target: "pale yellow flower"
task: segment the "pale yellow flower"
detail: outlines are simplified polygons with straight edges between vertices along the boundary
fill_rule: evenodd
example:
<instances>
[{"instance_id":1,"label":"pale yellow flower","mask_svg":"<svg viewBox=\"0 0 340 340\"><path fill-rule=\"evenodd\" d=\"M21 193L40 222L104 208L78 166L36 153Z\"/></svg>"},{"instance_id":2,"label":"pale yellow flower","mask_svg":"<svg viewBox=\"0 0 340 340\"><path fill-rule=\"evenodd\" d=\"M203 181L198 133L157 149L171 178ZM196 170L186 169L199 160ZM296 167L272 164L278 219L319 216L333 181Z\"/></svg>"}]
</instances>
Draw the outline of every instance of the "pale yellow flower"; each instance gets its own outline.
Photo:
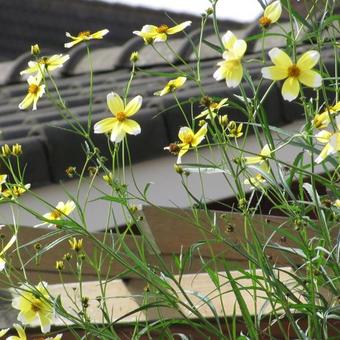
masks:
<instances>
[{"instance_id":1,"label":"pale yellow flower","mask_svg":"<svg viewBox=\"0 0 340 340\"><path fill-rule=\"evenodd\" d=\"M336 208L340 208L340 199L336 199L333 204Z\"/></svg>"},{"instance_id":2,"label":"pale yellow flower","mask_svg":"<svg viewBox=\"0 0 340 340\"><path fill-rule=\"evenodd\" d=\"M191 21L186 21L182 23L172 27L168 27L170 26L164 24L159 26L151 25L145 25L143 26L141 31L135 31L132 33L138 36L139 36L143 39L145 43L150 44L154 42L163 42L167 40L168 36L168 35L172 35L182 31L187 27L191 25Z\"/></svg>"},{"instance_id":3,"label":"pale yellow flower","mask_svg":"<svg viewBox=\"0 0 340 340\"><path fill-rule=\"evenodd\" d=\"M21 325L17 324L13 324L13 327L16 329L18 336L13 336L7 337L7 339L5 340L27 340L27 337L25 331Z\"/></svg>"},{"instance_id":4,"label":"pale yellow flower","mask_svg":"<svg viewBox=\"0 0 340 340\"><path fill-rule=\"evenodd\" d=\"M320 74L311 69L318 63L320 56L318 51L307 51L298 59L296 64L294 64L289 56L282 50L278 48L274 48L268 52L274 66L264 67L261 71L264 78L274 80L276 81L286 79L283 84L282 89L282 94L284 99L290 101L294 100L298 96L300 89L300 83L301 83L308 87L317 88L321 86L322 80Z\"/></svg>"},{"instance_id":5,"label":"pale yellow flower","mask_svg":"<svg viewBox=\"0 0 340 340\"><path fill-rule=\"evenodd\" d=\"M6 198L9 198L14 199L21 196L23 194L30 188L30 184L25 184L27 185L13 185L4 190L0 193L0 195Z\"/></svg>"},{"instance_id":6,"label":"pale yellow flower","mask_svg":"<svg viewBox=\"0 0 340 340\"><path fill-rule=\"evenodd\" d=\"M243 67L241 61L245 53L247 48L247 44L244 40L238 39L236 37L231 31L227 31L227 32L222 38L225 50L226 50L223 54L223 58L224 60L218 63L219 68L214 73L213 77L218 81L225 79L227 86L233 88L237 87L240 83L242 79L243 75Z\"/></svg>"},{"instance_id":7,"label":"pale yellow flower","mask_svg":"<svg viewBox=\"0 0 340 340\"><path fill-rule=\"evenodd\" d=\"M38 100L42 97L45 92L45 85L41 84L41 79L37 78L39 77L30 76L27 80L28 84L28 93L19 105L19 109L23 110L26 109L33 104L33 110L37 110L37 104Z\"/></svg>"},{"instance_id":8,"label":"pale yellow flower","mask_svg":"<svg viewBox=\"0 0 340 340\"><path fill-rule=\"evenodd\" d=\"M251 186L256 188L261 186L262 184L266 182L266 180L262 173L258 172L260 173L256 173L255 175L244 180L244 184L247 185L251 185ZM260 165L259 169L263 172L266 173L270 173L270 169L268 163L269 162L264 162Z\"/></svg>"},{"instance_id":9,"label":"pale yellow flower","mask_svg":"<svg viewBox=\"0 0 340 340\"><path fill-rule=\"evenodd\" d=\"M113 92L107 95L107 104L110 110L114 117L106 118L98 122L94 126L94 133L105 133L110 132L111 134L110 138L112 142L116 142L117 143L122 141L126 134L137 135L141 132L140 125L135 121L127 118L132 116L140 110L142 103L142 96L137 96L134 98L125 106L123 101L117 93L113 93Z\"/></svg>"},{"instance_id":10,"label":"pale yellow flower","mask_svg":"<svg viewBox=\"0 0 340 340\"><path fill-rule=\"evenodd\" d=\"M76 207L76 205L73 200L69 200L65 203L61 201L57 204L54 210L43 215L44 218L52 222L60 220L67 216L71 214ZM37 226L49 223L45 222ZM51 226L55 224L51 223L48 225Z\"/></svg>"},{"instance_id":11,"label":"pale yellow flower","mask_svg":"<svg viewBox=\"0 0 340 340\"><path fill-rule=\"evenodd\" d=\"M278 0L273 2L265 8L264 14L259 20L259 24L263 27L265 28L278 21L282 13L282 8L280 0Z\"/></svg>"},{"instance_id":12,"label":"pale yellow flower","mask_svg":"<svg viewBox=\"0 0 340 340\"><path fill-rule=\"evenodd\" d=\"M316 115L315 116L312 122L314 127L318 129L322 129L326 128L329 124L331 120L330 117L330 115L334 115L334 114L339 112L340 110L340 101L335 104L335 105L328 108L328 109L321 113Z\"/></svg>"},{"instance_id":13,"label":"pale yellow flower","mask_svg":"<svg viewBox=\"0 0 340 340\"><path fill-rule=\"evenodd\" d=\"M238 126L237 123L234 121L230 121L227 126L227 128L229 132L228 136L230 137L239 138L243 135L242 128L243 130L243 123L240 123Z\"/></svg>"},{"instance_id":14,"label":"pale yellow flower","mask_svg":"<svg viewBox=\"0 0 340 340\"><path fill-rule=\"evenodd\" d=\"M320 143L325 144L326 144L319 155L315 160L315 161L318 165L320 163L324 160L330 155L332 155L340 151L340 116L336 116L336 131L332 132L325 130L320 131L316 136L315 136Z\"/></svg>"},{"instance_id":15,"label":"pale yellow flower","mask_svg":"<svg viewBox=\"0 0 340 340\"><path fill-rule=\"evenodd\" d=\"M67 48L71 48L71 47L84 41L87 41L95 39L103 39L103 38L109 31L108 29L104 29L93 33L92 33L89 31L83 31L79 33L78 34L77 36L73 36L68 32L66 32L66 36L72 39L72 41L64 44L64 47Z\"/></svg>"},{"instance_id":16,"label":"pale yellow flower","mask_svg":"<svg viewBox=\"0 0 340 340\"><path fill-rule=\"evenodd\" d=\"M210 103L208 108L200 113L199 115L194 118L197 119L204 118L208 119L215 118L219 110L223 107L228 106L227 101L228 103L228 98L224 98L218 103L214 102Z\"/></svg>"},{"instance_id":17,"label":"pale yellow flower","mask_svg":"<svg viewBox=\"0 0 340 340\"><path fill-rule=\"evenodd\" d=\"M52 301L48 291L46 282L40 282L37 286L33 287L29 286L26 284L22 285L20 288L15 290L15 296L12 302L12 307L19 310L18 319L21 323L33 326L39 324L43 333L49 332L54 318L54 309L52 305Z\"/></svg>"},{"instance_id":18,"label":"pale yellow flower","mask_svg":"<svg viewBox=\"0 0 340 340\"><path fill-rule=\"evenodd\" d=\"M56 54L49 57L45 56L40 58L36 61L29 61L28 64L28 68L20 72L21 75L26 74L35 74L38 80L41 80L48 70L48 72L49 72L62 67L63 65L70 57L69 55Z\"/></svg>"},{"instance_id":19,"label":"pale yellow flower","mask_svg":"<svg viewBox=\"0 0 340 340\"><path fill-rule=\"evenodd\" d=\"M5 269L6 263L6 262L3 256L8 249L15 243L16 239L16 235L13 235L9 241L0 252L0 272Z\"/></svg>"},{"instance_id":20,"label":"pale yellow flower","mask_svg":"<svg viewBox=\"0 0 340 340\"><path fill-rule=\"evenodd\" d=\"M186 77L179 77L175 79L169 81L163 89L154 93L154 95L161 96L163 96L171 92L174 92L179 88L183 86L187 79Z\"/></svg>"},{"instance_id":21,"label":"pale yellow flower","mask_svg":"<svg viewBox=\"0 0 340 340\"><path fill-rule=\"evenodd\" d=\"M245 165L260 164L261 164L268 159L267 158L271 156L271 151L267 143L262 149L259 155L258 156L250 157L245 157L243 158L245 163Z\"/></svg>"},{"instance_id":22,"label":"pale yellow flower","mask_svg":"<svg viewBox=\"0 0 340 340\"><path fill-rule=\"evenodd\" d=\"M182 142L176 145L179 149L178 156L178 163L182 162L181 161L181 158L184 154L188 152L190 148L193 148L198 146L202 141L205 137L207 132L207 124L203 125L195 134L194 132L191 128L187 127L181 127L178 134L179 140Z\"/></svg>"}]
</instances>

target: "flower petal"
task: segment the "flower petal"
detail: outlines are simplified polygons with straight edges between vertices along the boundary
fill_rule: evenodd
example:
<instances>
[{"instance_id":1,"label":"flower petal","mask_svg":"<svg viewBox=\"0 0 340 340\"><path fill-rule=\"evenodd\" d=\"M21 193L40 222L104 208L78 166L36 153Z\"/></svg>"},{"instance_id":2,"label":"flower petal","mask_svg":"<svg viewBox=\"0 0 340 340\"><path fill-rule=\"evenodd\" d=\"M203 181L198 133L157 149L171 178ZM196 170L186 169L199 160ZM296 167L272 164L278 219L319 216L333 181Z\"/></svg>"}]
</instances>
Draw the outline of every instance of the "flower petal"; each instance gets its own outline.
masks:
<instances>
[{"instance_id":1,"label":"flower petal","mask_svg":"<svg viewBox=\"0 0 340 340\"><path fill-rule=\"evenodd\" d=\"M320 87L322 84L322 79L321 75L317 72L312 70L303 70L299 76L298 79L300 82L309 87L316 88Z\"/></svg>"},{"instance_id":2,"label":"flower petal","mask_svg":"<svg viewBox=\"0 0 340 340\"><path fill-rule=\"evenodd\" d=\"M229 50L232 49L233 46L237 40L236 36L229 30L222 36L222 41L225 49Z\"/></svg>"},{"instance_id":3,"label":"flower petal","mask_svg":"<svg viewBox=\"0 0 340 340\"><path fill-rule=\"evenodd\" d=\"M108 29L104 29L99 31L98 31L90 35L90 38L93 39L103 39L104 36L108 33L109 33L109 30Z\"/></svg>"},{"instance_id":4,"label":"flower petal","mask_svg":"<svg viewBox=\"0 0 340 340\"><path fill-rule=\"evenodd\" d=\"M120 112L124 112L124 105L123 101L120 96L116 93L114 92L112 92L107 95L107 105L111 112L111 113L116 114Z\"/></svg>"},{"instance_id":5,"label":"flower petal","mask_svg":"<svg viewBox=\"0 0 340 340\"><path fill-rule=\"evenodd\" d=\"M261 69L261 71L263 78L267 79L276 80L281 80L287 78L288 75L287 70L288 69L277 66L272 66L268 67L265 67Z\"/></svg>"},{"instance_id":6,"label":"flower petal","mask_svg":"<svg viewBox=\"0 0 340 340\"><path fill-rule=\"evenodd\" d=\"M111 134L110 139L112 142L117 142L115 143L121 142L124 138L126 133L125 132L123 129L123 125L118 121L117 121L112 128L112 130Z\"/></svg>"},{"instance_id":7,"label":"flower petal","mask_svg":"<svg viewBox=\"0 0 340 340\"><path fill-rule=\"evenodd\" d=\"M19 109L23 110L29 108L27 107L31 106L34 100L34 96L30 93L28 93L19 105Z\"/></svg>"},{"instance_id":8,"label":"flower petal","mask_svg":"<svg viewBox=\"0 0 340 340\"><path fill-rule=\"evenodd\" d=\"M299 82L296 78L290 77L288 77L283 84L282 89L282 94L284 99L288 101L291 101L297 98L299 94L300 87Z\"/></svg>"},{"instance_id":9,"label":"flower petal","mask_svg":"<svg viewBox=\"0 0 340 340\"><path fill-rule=\"evenodd\" d=\"M271 60L274 64L274 65L278 66L282 68L287 68L293 64L291 58L282 50L278 48L273 48L268 53L271 59Z\"/></svg>"},{"instance_id":10,"label":"flower petal","mask_svg":"<svg viewBox=\"0 0 340 340\"><path fill-rule=\"evenodd\" d=\"M227 69L226 76L226 82L228 87L232 88L236 88L240 83L242 79L243 75L243 67L241 63L240 62L238 66L233 65Z\"/></svg>"},{"instance_id":11,"label":"flower petal","mask_svg":"<svg viewBox=\"0 0 340 340\"><path fill-rule=\"evenodd\" d=\"M130 119L127 119L122 122L123 127L122 127L125 132L132 135L137 135L141 133L141 128L139 124L135 121Z\"/></svg>"},{"instance_id":12,"label":"flower petal","mask_svg":"<svg viewBox=\"0 0 340 340\"><path fill-rule=\"evenodd\" d=\"M190 26L192 22L190 21L186 21L182 23L173 27L169 28L166 33L169 35L171 35L179 32L184 30L186 27Z\"/></svg>"},{"instance_id":13,"label":"flower petal","mask_svg":"<svg viewBox=\"0 0 340 340\"><path fill-rule=\"evenodd\" d=\"M232 52L236 55L237 58L242 58L246 51L247 47L247 43L243 40L240 39L235 42L232 48Z\"/></svg>"},{"instance_id":14,"label":"flower petal","mask_svg":"<svg viewBox=\"0 0 340 340\"><path fill-rule=\"evenodd\" d=\"M195 147L200 144L203 139L204 139L207 132L207 124L204 124L198 131L194 136L193 140L191 144L194 148Z\"/></svg>"},{"instance_id":15,"label":"flower petal","mask_svg":"<svg viewBox=\"0 0 340 340\"><path fill-rule=\"evenodd\" d=\"M133 115L140 110L142 103L142 96L138 95L129 102L125 108L124 113L125 111L126 116L128 117Z\"/></svg>"},{"instance_id":16,"label":"flower petal","mask_svg":"<svg viewBox=\"0 0 340 340\"><path fill-rule=\"evenodd\" d=\"M117 119L115 118L109 117L111 118L106 118L98 122L94 125L94 133L98 134L101 133L106 133L112 130L117 121Z\"/></svg>"},{"instance_id":17,"label":"flower petal","mask_svg":"<svg viewBox=\"0 0 340 340\"><path fill-rule=\"evenodd\" d=\"M264 12L264 17L266 17L270 19L271 23L273 23L277 22L280 17L282 13L282 8L281 4L279 0L275 1L266 7L266 8Z\"/></svg>"},{"instance_id":18,"label":"flower petal","mask_svg":"<svg viewBox=\"0 0 340 340\"><path fill-rule=\"evenodd\" d=\"M319 52L313 50L305 52L299 59L298 58L297 65L300 70L309 70L315 66L318 63L320 56Z\"/></svg>"},{"instance_id":19,"label":"flower petal","mask_svg":"<svg viewBox=\"0 0 340 340\"><path fill-rule=\"evenodd\" d=\"M327 156L335 152L334 151L334 150L329 143L322 149L322 150L318 157L315 160L316 163L318 164L322 162L323 160L327 158Z\"/></svg>"}]
</instances>

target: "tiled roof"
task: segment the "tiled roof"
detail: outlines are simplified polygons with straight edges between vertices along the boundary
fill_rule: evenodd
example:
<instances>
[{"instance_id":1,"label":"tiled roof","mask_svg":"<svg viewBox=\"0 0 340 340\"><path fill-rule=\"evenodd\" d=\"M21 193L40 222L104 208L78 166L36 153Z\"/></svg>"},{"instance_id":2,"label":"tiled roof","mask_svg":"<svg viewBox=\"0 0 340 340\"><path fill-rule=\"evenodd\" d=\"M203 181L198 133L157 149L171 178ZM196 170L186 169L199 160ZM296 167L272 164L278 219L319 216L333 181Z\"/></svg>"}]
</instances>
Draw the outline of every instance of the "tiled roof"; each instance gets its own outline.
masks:
<instances>
[{"instance_id":1,"label":"tiled roof","mask_svg":"<svg viewBox=\"0 0 340 340\"><path fill-rule=\"evenodd\" d=\"M22 164L27 164L25 179L33 185L38 186L54 183L66 178L65 169L71 165L81 168L85 159L84 142L81 137L66 130L68 126L61 118L57 110L45 96L39 102L37 111L18 111L18 104L26 93L26 83L21 81L17 74L25 65L29 56L24 54L15 61L0 64L4 74L0 79L0 145L19 143L23 146ZM128 140L134 162L155 158L164 154L163 147L177 140L178 128L186 123L172 96L157 97L153 95L154 91L162 88L166 82L166 78L154 77L139 71L131 89L130 97L140 93L143 97L143 108L135 117L142 127L142 133ZM139 38L131 37L131 29L126 30L124 26L118 30L129 35L129 40L121 46L107 44L110 40L105 40L106 44L97 44L93 50L94 70L94 90L93 123L109 115L106 105L106 94L112 91L122 93L129 76L129 56L132 51L139 50L141 59L139 65L149 72L159 71L172 72L154 52L150 46L145 46ZM70 62L64 66L56 76L61 93L67 105L78 118L80 123L85 126L87 122L89 81L88 66L85 47L80 45L72 50ZM270 124L283 125L301 117L302 110L297 104L283 101L279 88L275 84L264 102L264 106L269 115L267 118ZM227 88L224 82L217 82L211 77L221 56L205 45L202 49L202 84L207 94L213 97L234 97L240 90ZM192 110L199 113L200 92L188 81L183 89L177 92L179 100L184 102L183 107L189 116ZM192 48L185 38L174 38L171 43L181 56L192 64L193 55ZM242 37L258 32L257 24L242 27L236 23L229 26L239 30L235 33ZM228 112L229 118L244 122L245 116L235 106L220 110L221 114ZM104 156L108 157L107 138L103 135L92 135L94 142L101 149ZM330 73L334 75L334 58L332 50L324 50L323 56ZM260 42L249 43L248 58L261 59L262 55L258 51ZM257 83L260 75L260 66L247 66L250 75ZM59 26L64 32L56 32L59 45L63 45L65 24L62 19ZM283 41L271 39L265 42L265 49L284 44ZM143 11L136 16L136 26L140 27L146 22ZM93 24L93 29L105 27L105 19L110 17L107 13L102 17L97 17L100 27ZM75 0L62 2L69 8L81 2ZM197 38L197 31L193 29L188 31L194 42ZM267 90L269 81L261 82L261 93ZM157 44L164 54L167 54L166 45ZM107 5L101 3L96 11L108 9ZM5 3L9 9L18 0ZM252 97L251 89L245 85L246 92ZM207 40L213 42L209 36L209 26L206 35ZM335 93L329 92L329 100L333 99ZM33 7L42 1L31 1ZM171 58L172 63L178 63L177 59ZM94 18L100 12L93 11ZM311 94L311 90L305 92L307 96ZM114 17L119 19L119 11ZM58 1L49 1L55 5ZM70 30L78 30L70 26ZM127 40L125 35L122 41ZM302 46L301 50L307 49Z\"/></svg>"}]
</instances>

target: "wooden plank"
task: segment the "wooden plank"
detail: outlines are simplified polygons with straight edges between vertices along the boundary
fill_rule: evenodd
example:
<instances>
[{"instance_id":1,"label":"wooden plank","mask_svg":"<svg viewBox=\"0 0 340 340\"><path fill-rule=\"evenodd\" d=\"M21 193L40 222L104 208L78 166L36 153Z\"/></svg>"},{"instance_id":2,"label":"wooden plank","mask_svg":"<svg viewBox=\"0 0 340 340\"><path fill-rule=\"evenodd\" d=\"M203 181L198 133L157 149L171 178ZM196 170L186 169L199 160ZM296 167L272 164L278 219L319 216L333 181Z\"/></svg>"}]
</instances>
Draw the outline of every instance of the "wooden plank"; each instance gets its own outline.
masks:
<instances>
[{"instance_id":1,"label":"wooden plank","mask_svg":"<svg viewBox=\"0 0 340 340\"><path fill-rule=\"evenodd\" d=\"M173 288L179 301L178 305L181 313L179 313L172 309L160 307L131 314L130 313L140 307L145 297L145 291L146 281L139 279L132 279L125 281L120 279L107 282L105 288L105 292L107 307L112 322L119 320L118 323L129 323L156 320L160 318L182 318L181 312L188 318L196 319L198 317L184 306L189 306L186 299L178 288L172 282L168 281ZM210 306L214 307L217 316L221 317L225 315L232 316L234 308L236 306L236 315L241 317L241 312L230 284L226 277L225 273L218 273L220 284L220 295L207 273L195 274L186 274L181 277L181 288L186 292L197 309L204 318L213 318L214 316ZM271 311L267 298L264 292L258 291L256 299L254 299L254 289L245 287L253 287L253 283L250 279L240 278L244 275L239 272L235 271L231 274L244 289L242 295L247 304L250 314L254 315L256 311L262 310L264 315ZM86 282L82 284L82 296L89 298L88 314L94 323L105 323L98 299L101 294L100 284L97 280L96 282ZM71 314L76 306L81 307L80 296L80 285L73 283L72 284L60 285L53 285L49 286L49 290L53 297L60 295L63 305ZM291 278L292 268L284 268L285 272L280 271L279 278L284 284L289 285L294 283ZM55 325L62 326L71 322L61 319L57 319ZM156 301L158 294L148 293L148 301ZM257 270L256 275L262 276L261 270ZM207 302L209 300L210 308Z\"/></svg>"},{"instance_id":2,"label":"wooden plank","mask_svg":"<svg viewBox=\"0 0 340 340\"><path fill-rule=\"evenodd\" d=\"M245 227L244 215L237 213L229 213L218 211L211 211L195 210L195 215L192 210L187 210L172 208L160 208L149 206L145 206L141 212L142 220L145 220L154 237L156 243L162 254L169 254L174 253L178 254L181 250L186 251L190 249L192 245L200 241L206 241L208 245L200 245L198 248L201 255L209 258L213 256L246 265L246 258L235 249L244 249L245 244L252 245L253 240L252 235L255 234L264 245L270 237L270 243L279 245L290 248L294 251L297 246L297 244L284 234L286 233L291 236L299 238L299 232L283 217L259 215L255 215L252 219L254 230ZM270 258L272 262L282 266L289 266L301 263L301 258L297 255L284 253L266 246L264 250L265 254ZM306 230L310 239L314 235L310 230ZM220 240L215 236L220 234Z\"/></svg>"}]
</instances>

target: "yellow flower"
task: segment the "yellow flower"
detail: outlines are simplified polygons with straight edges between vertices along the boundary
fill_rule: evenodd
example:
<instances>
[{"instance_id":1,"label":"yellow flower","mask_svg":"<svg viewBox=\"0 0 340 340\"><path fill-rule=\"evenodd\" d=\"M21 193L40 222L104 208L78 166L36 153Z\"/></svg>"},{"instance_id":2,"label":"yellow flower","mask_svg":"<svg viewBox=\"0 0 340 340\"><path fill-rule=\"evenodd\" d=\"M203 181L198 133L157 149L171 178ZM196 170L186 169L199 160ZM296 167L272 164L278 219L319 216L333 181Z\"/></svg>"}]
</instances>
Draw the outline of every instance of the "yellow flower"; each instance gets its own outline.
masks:
<instances>
[{"instance_id":1,"label":"yellow flower","mask_svg":"<svg viewBox=\"0 0 340 340\"><path fill-rule=\"evenodd\" d=\"M236 122L234 121L230 121L227 127L229 131L228 137L229 136L230 137L238 138L242 136L243 134L242 130L243 128L243 123L241 123L237 126Z\"/></svg>"},{"instance_id":2,"label":"yellow flower","mask_svg":"<svg viewBox=\"0 0 340 340\"><path fill-rule=\"evenodd\" d=\"M320 87L322 83L322 79L319 73L311 69L317 64L320 56L318 52L313 50L305 52L298 60L296 64L294 64L289 56L282 50L278 48L274 48L268 52L274 66L264 67L261 71L264 78L274 80L281 80L286 79L283 84L282 93L284 99L290 101L294 100L298 96L300 89L300 82L306 86L314 88Z\"/></svg>"},{"instance_id":3,"label":"yellow flower","mask_svg":"<svg viewBox=\"0 0 340 340\"><path fill-rule=\"evenodd\" d=\"M16 239L16 235L13 235L7 244L0 252L0 273L3 269L4 270L6 263L5 259L2 258L2 257L7 250L15 243Z\"/></svg>"},{"instance_id":4,"label":"yellow flower","mask_svg":"<svg viewBox=\"0 0 340 340\"><path fill-rule=\"evenodd\" d=\"M262 185L266 180L262 173L257 173L252 177L250 177L244 180L244 184L249 185L250 185L256 188ZM263 172L268 173L270 172L270 168L269 167L268 162L264 162L260 165L259 169Z\"/></svg>"},{"instance_id":5,"label":"yellow flower","mask_svg":"<svg viewBox=\"0 0 340 340\"><path fill-rule=\"evenodd\" d=\"M7 334L7 332L11 329L9 328L5 329L0 330L0 337L1 337ZM13 326L15 326L14 324Z\"/></svg>"},{"instance_id":6,"label":"yellow flower","mask_svg":"<svg viewBox=\"0 0 340 340\"><path fill-rule=\"evenodd\" d=\"M169 81L163 89L154 93L154 95L161 96L163 96L171 92L174 92L179 88L183 86L187 79L186 77L176 77L178 78Z\"/></svg>"},{"instance_id":7,"label":"yellow flower","mask_svg":"<svg viewBox=\"0 0 340 340\"><path fill-rule=\"evenodd\" d=\"M224 60L218 63L219 68L214 73L213 77L218 81L225 79L227 86L233 88L237 87L240 83L242 79L243 75L243 67L241 61L245 53L247 48L247 44L244 40L238 39L236 37L231 31L227 31L227 32L222 38L223 43L226 50L223 54L223 58Z\"/></svg>"},{"instance_id":8,"label":"yellow flower","mask_svg":"<svg viewBox=\"0 0 340 340\"><path fill-rule=\"evenodd\" d=\"M37 78L39 77L30 76L27 81L28 83L28 92L24 99L23 100L19 105L19 109L23 110L26 109L33 104L33 110L37 110L37 103L38 101L42 96L45 92L45 85L41 84L41 79Z\"/></svg>"},{"instance_id":9,"label":"yellow flower","mask_svg":"<svg viewBox=\"0 0 340 340\"><path fill-rule=\"evenodd\" d=\"M69 55L56 54L49 57L44 57L40 58L36 61L29 61L28 64L28 68L20 72L20 75L27 74L35 74L35 75L40 82L43 77L43 75L45 75L47 71L49 72L62 67L63 65L70 57Z\"/></svg>"},{"instance_id":10,"label":"yellow flower","mask_svg":"<svg viewBox=\"0 0 340 340\"><path fill-rule=\"evenodd\" d=\"M223 107L228 106L227 102L228 100L228 98L224 98L218 103L214 102L210 103L208 108L200 113L199 115L195 117L195 119L199 119L204 117L207 119L215 118L219 110Z\"/></svg>"},{"instance_id":11,"label":"yellow flower","mask_svg":"<svg viewBox=\"0 0 340 340\"><path fill-rule=\"evenodd\" d=\"M13 324L13 327L16 329L18 336L13 336L7 337L7 339L5 340L27 340L27 337L25 331L21 325L17 324Z\"/></svg>"},{"instance_id":12,"label":"yellow flower","mask_svg":"<svg viewBox=\"0 0 340 340\"><path fill-rule=\"evenodd\" d=\"M13 185L6 189L0 193L3 197L7 198L11 198L14 199L20 196L24 193L30 188L30 184L25 184L27 185Z\"/></svg>"},{"instance_id":13,"label":"yellow flower","mask_svg":"<svg viewBox=\"0 0 340 340\"><path fill-rule=\"evenodd\" d=\"M337 130L334 132L330 132L326 130L324 130L320 131L316 136L317 140L323 144L326 144L319 155L315 160L315 161L318 165L320 163L330 155L334 154L340 151L340 116L336 116L336 124Z\"/></svg>"},{"instance_id":14,"label":"yellow flower","mask_svg":"<svg viewBox=\"0 0 340 340\"><path fill-rule=\"evenodd\" d=\"M72 39L73 41L64 44L65 49L66 48L70 48L75 45L84 41L86 41L94 39L103 39L103 38L109 31L108 29L104 29L93 33L92 33L89 31L83 31L79 33L78 34L77 36L73 36L68 32L66 32L66 36Z\"/></svg>"},{"instance_id":15,"label":"yellow flower","mask_svg":"<svg viewBox=\"0 0 340 340\"><path fill-rule=\"evenodd\" d=\"M321 113L316 115L315 116L312 122L314 127L318 129L322 129L327 127L331 121L330 116L340 111L340 101L335 104L335 105L328 108L328 109Z\"/></svg>"},{"instance_id":16,"label":"yellow flower","mask_svg":"<svg viewBox=\"0 0 340 340\"><path fill-rule=\"evenodd\" d=\"M83 239L79 239L77 240L74 236L70 241L69 239L69 243L71 247L71 249L77 252L79 252L83 247Z\"/></svg>"},{"instance_id":17,"label":"yellow flower","mask_svg":"<svg viewBox=\"0 0 340 340\"><path fill-rule=\"evenodd\" d=\"M191 25L191 21L186 21L178 25L172 27L168 27L170 26L164 24L159 26L149 25L145 25L143 26L141 31L135 31L132 33L143 38L144 42L148 44L152 44L154 42L163 42L167 40L168 36L168 35L172 35L182 31L187 27Z\"/></svg>"},{"instance_id":18,"label":"yellow flower","mask_svg":"<svg viewBox=\"0 0 340 340\"><path fill-rule=\"evenodd\" d=\"M75 201L69 200L65 203L61 201L59 202L58 203L55 209L43 215L44 218L50 221L55 221L60 220L67 216L71 214L76 207L76 206L74 202ZM45 224L49 222L45 222L41 224L38 226ZM49 226L53 226L53 223L50 223Z\"/></svg>"},{"instance_id":19,"label":"yellow flower","mask_svg":"<svg viewBox=\"0 0 340 340\"><path fill-rule=\"evenodd\" d=\"M262 149L259 155L258 156L250 157L244 157L245 165L260 164L261 164L268 159L267 158L271 156L271 151L267 143Z\"/></svg>"},{"instance_id":20,"label":"yellow flower","mask_svg":"<svg viewBox=\"0 0 340 340\"><path fill-rule=\"evenodd\" d=\"M110 132L111 134L110 138L112 142L116 142L117 143L122 141L126 134L137 135L141 132L140 125L135 121L127 118L132 116L140 110L142 103L142 96L137 96L134 98L125 106L123 101L117 93L113 93L113 92L107 95L107 104L110 110L114 117L106 118L98 122L94 126L94 133L105 133Z\"/></svg>"},{"instance_id":21,"label":"yellow flower","mask_svg":"<svg viewBox=\"0 0 340 340\"><path fill-rule=\"evenodd\" d=\"M340 199L336 199L333 204L336 208L340 208Z\"/></svg>"},{"instance_id":22,"label":"yellow flower","mask_svg":"<svg viewBox=\"0 0 340 340\"><path fill-rule=\"evenodd\" d=\"M265 28L278 21L282 13L282 8L280 0L278 0L273 2L265 8L264 15L259 20L259 25Z\"/></svg>"},{"instance_id":23,"label":"yellow flower","mask_svg":"<svg viewBox=\"0 0 340 340\"><path fill-rule=\"evenodd\" d=\"M26 284L22 285L19 290L15 290L15 296L12 302L12 307L19 310L18 319L21 323L26 324L33 326L40 324L41 330L44 333L49 332L54 318L54 309L52 305L52 301L48 291L46 282L40 282L37 286L31 287Z\"/></svg>"},{"instance_id":24,"label":"yellow flower","mask_svg":"<svg viewBox=\"0 0 340 340\"><path fill-rule=\"evenodd\" d=\"M181 142L181 143L177 144L178 149L179 147L178 159L178 163L182 162L181 161L181 158L184 154L188 152L190 147L197 147L202 141L205 137L207 132L207 124L206 124L200 128L196 134L194 132L191 128L187 127L181 127L179 131L178 136Z\"/></svg>"}]
</instances>

